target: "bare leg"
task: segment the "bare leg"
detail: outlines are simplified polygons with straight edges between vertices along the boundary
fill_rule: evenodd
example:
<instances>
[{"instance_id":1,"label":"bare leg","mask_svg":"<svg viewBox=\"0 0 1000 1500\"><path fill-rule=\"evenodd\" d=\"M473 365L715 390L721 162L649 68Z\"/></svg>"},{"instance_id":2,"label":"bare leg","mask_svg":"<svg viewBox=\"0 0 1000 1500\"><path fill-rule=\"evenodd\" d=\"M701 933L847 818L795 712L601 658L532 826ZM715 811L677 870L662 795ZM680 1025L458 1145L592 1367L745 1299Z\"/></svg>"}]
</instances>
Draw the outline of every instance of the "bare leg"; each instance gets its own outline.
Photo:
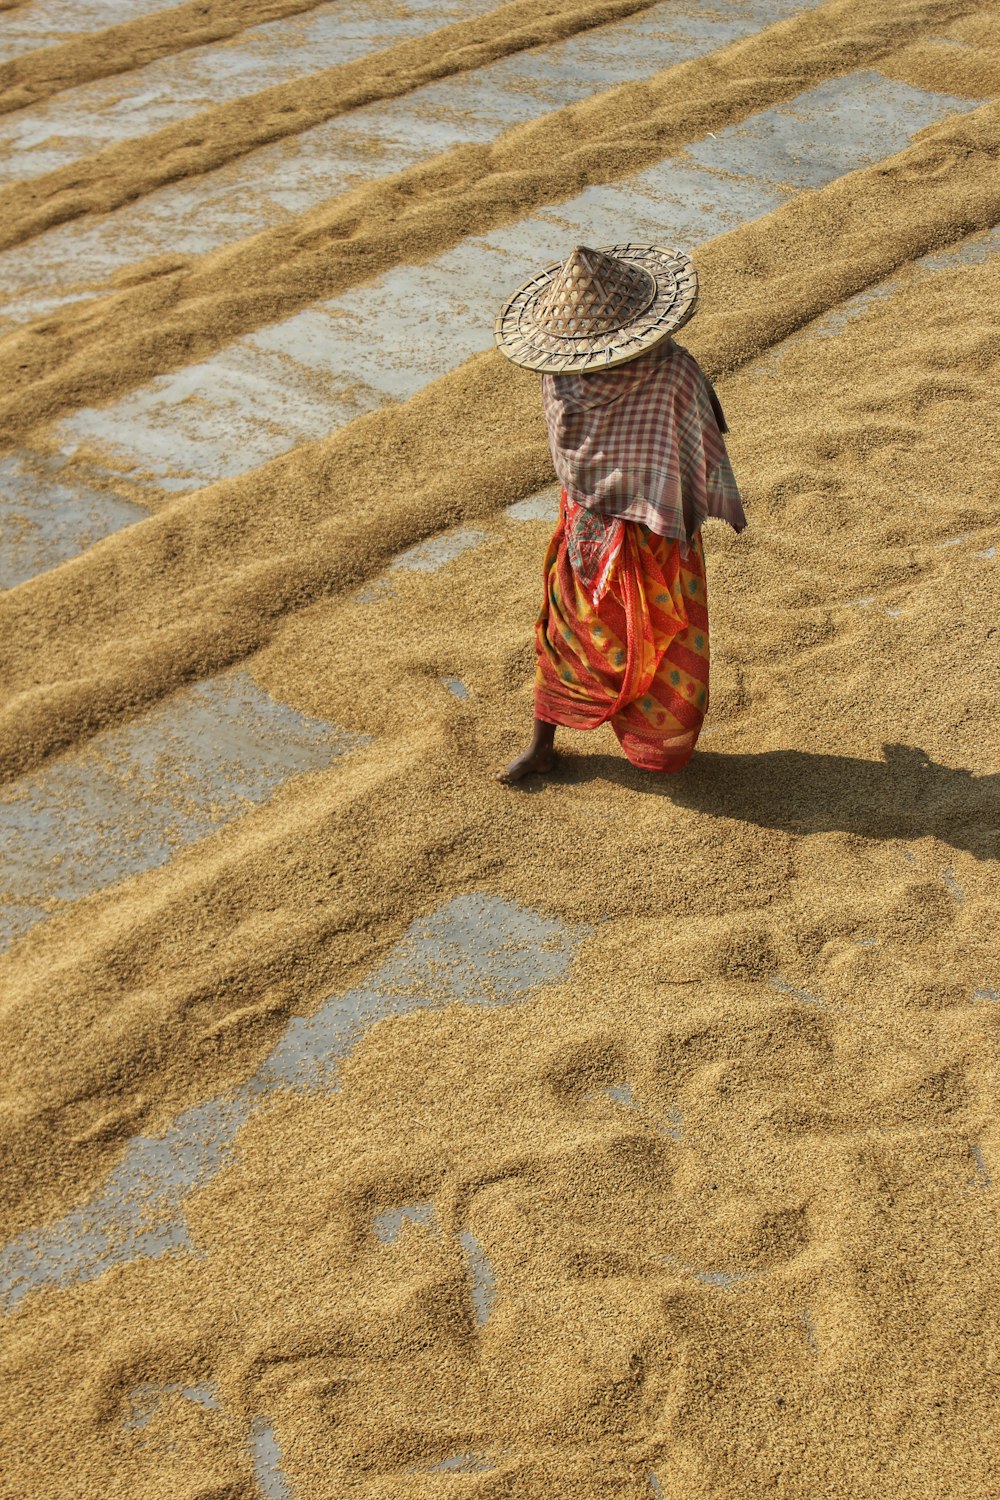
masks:
<instances>
[{"instance_id":1,"label":"bare leg","mask_svg":"<svg viewBox=\"0 0 1000 1500\"><path fill-rule=\"evenodd\" d=\"M536 718L534 722L532 739L527 749L512 762L504 771L497 773L496 780L506 784L512 784L531 774L546 774L552 771L555 759L553 744L556 725Z\"/></svg>"}]
</instances>

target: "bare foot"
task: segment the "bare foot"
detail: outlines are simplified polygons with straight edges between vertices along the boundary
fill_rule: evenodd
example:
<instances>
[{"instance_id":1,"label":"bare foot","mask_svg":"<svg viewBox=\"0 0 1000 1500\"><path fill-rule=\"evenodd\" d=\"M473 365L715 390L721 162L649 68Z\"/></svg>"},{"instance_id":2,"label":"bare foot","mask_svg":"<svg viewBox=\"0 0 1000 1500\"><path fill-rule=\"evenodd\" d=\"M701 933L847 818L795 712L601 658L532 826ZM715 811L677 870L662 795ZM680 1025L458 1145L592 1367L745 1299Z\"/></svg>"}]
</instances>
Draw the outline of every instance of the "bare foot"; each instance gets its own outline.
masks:
<instances>
[{"instance_id":1,"label":"bare foot","mask_svg":"<svg viewBox=\"0 0 1000 1500\"><path fill-rule=\"evenodd\" d=\"M496 779L503 784L514 784L530 774L547 774L552 771L555 761L555 752L551 745L539 747L531 746L519 756L503 771L496 773Z\"/></svg>"}]
</instances>

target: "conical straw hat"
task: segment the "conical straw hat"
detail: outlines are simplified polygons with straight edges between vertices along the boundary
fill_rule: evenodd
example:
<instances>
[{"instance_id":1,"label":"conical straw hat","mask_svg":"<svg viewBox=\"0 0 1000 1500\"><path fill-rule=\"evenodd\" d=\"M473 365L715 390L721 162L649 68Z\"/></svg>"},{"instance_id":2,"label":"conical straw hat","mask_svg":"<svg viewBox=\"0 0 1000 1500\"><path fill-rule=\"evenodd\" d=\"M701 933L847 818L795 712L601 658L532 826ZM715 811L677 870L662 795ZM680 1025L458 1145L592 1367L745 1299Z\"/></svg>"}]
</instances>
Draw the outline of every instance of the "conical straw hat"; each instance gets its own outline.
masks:
<instances>
[{"instance_id":1,"label":"conical straw hat","mask_svg":"<svg viewBox=\"0 0 1000 1500\"><path fill-rule=\"evenodd\" d=\"M626 244L600 249L578 246L564 263L553 264L522 285L504 305L495 323L496 346L513 362L542 373L583 373L606 369L638 357L687 322L694 312L698 289L697 274L690 258L682 250Z\"/></svg>"}]
</instances>

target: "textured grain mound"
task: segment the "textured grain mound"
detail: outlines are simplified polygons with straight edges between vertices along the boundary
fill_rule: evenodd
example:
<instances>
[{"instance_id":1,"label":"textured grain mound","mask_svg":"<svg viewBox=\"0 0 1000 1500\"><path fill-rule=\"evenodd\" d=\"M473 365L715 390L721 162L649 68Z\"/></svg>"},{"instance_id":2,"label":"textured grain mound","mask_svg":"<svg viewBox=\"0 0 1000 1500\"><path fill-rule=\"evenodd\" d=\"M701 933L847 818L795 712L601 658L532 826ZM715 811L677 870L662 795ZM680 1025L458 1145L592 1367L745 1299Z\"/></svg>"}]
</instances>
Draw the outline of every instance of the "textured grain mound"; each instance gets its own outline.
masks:
<instances>
[{"instance_id":1,"label":"textured grain mound","mask_svg":"<svg viewBox=\"0 0 1000 1500\"><path fill-rule=\"evenodd\" d=\"M228 40L246 29L274 19L315 9L323 0L190 0L184 4L106 28L95 35L85 35L35 50L0 65L0 114L16 110L93 79L124 73L185 49ZM29 4L31 0L10 0L1 10Z\"/></svg>"},{"instance_id":2,"label":"textured grain mound","mask_svg":"<svg viewBox=\"0 0 1000 1500\"><path fill-rule=\"evenodd\" d=\"M106 400L155 374L204 356L238 334L346 289L402 261L422 260L477 232L506 224L595 183L639 170L712 131L794 96L822 79L872 65L907 38L971 9L968 0L907 0L876 8L866 0L834 0L701 60L668 69L643 84L627 85L506 132L491 146L461 146L401 173L361 186L286 224L199 258L163 256L139 264L118 280L125 289L106 299L75 305L0 341L0 407L0 441L19 437L33 425L73 406ZM68 169L71 202L60 201L61 174L54 174L55 208L33 221L32 184L14 186L0 207L12 243L67 217L114 206L102 197L99 179L75 166ZM129 155L142 166L129 196L175 176L193 175L216 163L195 126L196 149L162 175L173 137L139 141ZM286 86L281 110L312 87L307 80ZM437 58L433 40L407 44ZM360 67L380 72L379 58Z\"/></svg>"},{"instance_id":3,"label":"textured grain mound","mask_svg":"<svg viewBox=\"0 0 1000 1500\"><path fill-rule=\"evenodd\" d=\"M983 1500L995 1491L999 1255L996 1231L1000 808L995 391L1000 380L1000 255L919 269L915 257L1000 219L1000 111L992 104L930 130L899 156L798 199L698 252L705 299L684 340L718 379L752 527L707 537L713 635L712 704L702 748L682 778L659 781L629 768L609 731L568 736L553 779L521 794L493 783L530 720L531 635L547 528L501 512L549 480L536 381L492 355L265 468L189 496L0 600L0 751L8 779L189 681L238 659L274 697L372 741L148 872L40 924L0 962L0 1210L5 1237L57 1219L99 1192L137 1133L152 1134L253 1075L288 1023L371 976L414 919L467 892L488 892L570 923L580 936L571 972L513 1005L420 1007L374 1026L340 1067L337 1088L272 1094L237 1135L232 1158L183 1203L190 1240L157 1257L138 1255L95 1279L34 1292L0 1318L0 1489L18 1500L249 1500L260 1493L248 1435L273 1426L294 1499L755 1500L766 1494L886 1500ZM169 290L132 289L51 321L58 356L39 355L5 405L9 432L128 385L403 255L432 249L670 150L687 135L908 39L885 70L938 87L936 28L964 9L946 87L973 97L998 65L995 18L970 6L836 3L683 73L692 93L672 103L659 82L511 133L482 162L444 160L413 175L409 224L376 223L404 194L400 179L180 272ZM394 597L357 598L397 551L459 520L475 520L489 538L436 573L393 573ZM893 272L892 285L832 331L810 321ZM483 1320L468 1235L490 1261L496 1289ZM432 1207L380 1236L377 1216L414 1202ZM0 340L6 370L39 333ZM330 254L349 221L358 259Z\"/></svg>"}]
</instances>

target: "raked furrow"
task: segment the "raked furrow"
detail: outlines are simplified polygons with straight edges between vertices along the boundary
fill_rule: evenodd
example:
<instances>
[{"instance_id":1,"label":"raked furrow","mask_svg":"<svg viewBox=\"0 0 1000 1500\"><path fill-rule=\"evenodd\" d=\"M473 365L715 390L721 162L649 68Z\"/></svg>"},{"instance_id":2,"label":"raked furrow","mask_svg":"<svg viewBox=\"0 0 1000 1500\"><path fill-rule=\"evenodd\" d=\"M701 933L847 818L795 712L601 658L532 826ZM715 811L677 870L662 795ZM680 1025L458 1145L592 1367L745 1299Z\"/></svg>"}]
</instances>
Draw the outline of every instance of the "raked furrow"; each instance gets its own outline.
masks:
<instances>
[{"instance_id":1,"label":"raked furrow","mask_svg":"<svg viewBox=\"0 0 1000 1500\"><path fill-rule=\"evenodd\" d=\"M99 21L99 29L62 31L61 22L75 13L73 8L61 4L57 13L60 26L47 31L29 18L36 8L32 0L23 0L22 16L30 22L20 34L4 31L9 50L0 57L0 115L22 109L90 81L122 74L193 47L223 43L245 31L274 20L311 11L325 0L185 0L174 6L141 9L120 20L114 6L87 7L86 19ZM22 42L29 50L16 50Z\"/></svg>"},{"instance_id":2,"label":"raked furrow","mask_svg":"<svg viewBox=\"0 0 1000 1500\"><path fill-rule=\"evenodd\" d=\"M58 758L0 792L0 838L7 853L7 894L0 899L0 949L47 916L128 876L159 867L179 848L212 832L267 798L289 777L328 766L346 752L363 747L367 736L343 731L272 700L245 670L206 678L118 727L98 733L81 752ZM397 592L401 578L426 575L429 588L449 586L431 576L458 562L465 571L471 555L501 539L509 547L522 522L554 522L558 495L550 488L506 508L506 515L482 527L455 527L401 553L376 577L343 601L345 635L357 633L350 621L359 607L374 611L388 637L399 630ZM905 273L865 292L780 343L755 366L758 380L781 378L790 353L839 338L875 307L913 288L915 277L994 262L1000 253L1000 230L974 236L948 251L925 256ZM439 687L460 701L468 699L471 687L461 677L439 676ZM962 544L975 553L973 536L927 542L939 550ZM904 613L891 595L875 611L897 621ZM995 567L995 547L976 552L978 567ZM871 607L875 599L847 599L846 610Z\"/></svg>"},{"instance_id":3,"label":"raked furrow","mask_svg":"<svg viewBox=\"0 0 1000 1500\"><path fill-rule=\"evenodd\" d=\"M107 28L147 16L165 8L162 0L29 0L4 14L0 36L0 64L19 58L37 49L54 45L81 34L101 32Z\"/></svg>"},{"instance_id":4,"label":"raked furrow","mask_svg":"<svg viewBox=\"0 0 1000 1500\"><path fill-rule=\"evenodd\" d=\"M0 324L15 325L42 317L71 302L106 291L112 278L148 258L200 256L268 228L292 222L318 205L368 181L389 176L465 145L489 145L506 131L617 85L639 81L660 70L712 53L735 40L768 27L795 9L793 0L740 0L724 18L705 0L679 19L675 0L664 0L638 14L526 53L518 53L425 85L396 99L380 98L329 121L295 133L206 174L186 162L173 181L108 214L73 219L6 251L1 261L4 295L0 308ZM30 131L36 111L17 127Z\"/></svg>"},{"instance_id":5,"label":"raked furrow","mask_svg":"<svg viewBox=\"0 0 1000 1500\"><path fill-rule=\"evenodd\" d=\"M116 143L138 141L171 124L228 101L240 100L249 115L254 112L253 94L369 55L398 43L483 14L492 8L493 0L410 0L401 11L388 13L380 0L335 0L299 15L246 29L224 46L205 45L138 67L125 74L66 89L53 98L0 119L0 183L37 177L65 167Z\"/></svg>"},{"instance_id":6,"label":"raked furrow","mask_svg":"<svg viewBox=\"0 0 1000 1500\"><path fill-rule=\"evenodd\" d=\"M505 291L538 265L556 260L572 242L615 243L627 224L629 238L694 246L773 210L793 196L896 153L923 127L972 107L972 102L915 90L871 72L840 78L693 144L683 156L612 185L589 188L575 198L487 236L471 236L455 249L421 266L403 266L358 289L231 343L210 359L160 378L110 406L80 410L54 427L43 458L24 450L0 460L11 501L11 544L0 561L0 576L8 587L65 558L94 537L95 493L107 492L108 531L130 517L115 489L124 476L132 504L146 492L152 503L242 473L386 403L405 400L492 343L492 317ZM50 485L60 487L58 509L47 498Z\"/></svg>"}]
</instances>

